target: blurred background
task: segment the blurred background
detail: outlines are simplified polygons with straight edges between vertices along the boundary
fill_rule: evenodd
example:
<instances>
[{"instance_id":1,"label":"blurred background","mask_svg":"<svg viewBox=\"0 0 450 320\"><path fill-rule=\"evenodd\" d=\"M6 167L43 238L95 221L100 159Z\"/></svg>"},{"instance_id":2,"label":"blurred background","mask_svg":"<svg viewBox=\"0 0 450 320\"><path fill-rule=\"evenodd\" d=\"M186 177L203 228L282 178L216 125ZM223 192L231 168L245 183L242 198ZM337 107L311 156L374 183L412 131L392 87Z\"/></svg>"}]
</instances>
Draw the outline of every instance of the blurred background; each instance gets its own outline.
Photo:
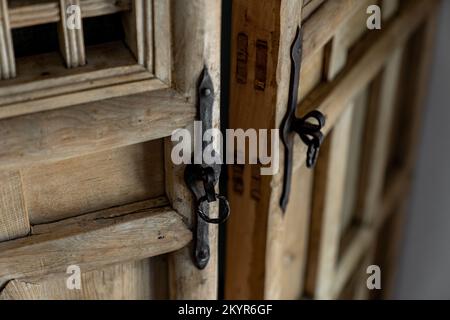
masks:
<instances>
[{"instance_id":1,"label":"blurred background","mask_svg":"<svg viewBox=\"0 0 450 320\"><path fill-rule=\"evenodd\" d=\"M424 113L417 166L413 180L413 187L409 202L405 228L400 252L395 291L395 299L450 299L450 125L449 121L450 117L450 0L443 0L442 4L435 50L427 101Z\"/></svg>"}]
</instances>

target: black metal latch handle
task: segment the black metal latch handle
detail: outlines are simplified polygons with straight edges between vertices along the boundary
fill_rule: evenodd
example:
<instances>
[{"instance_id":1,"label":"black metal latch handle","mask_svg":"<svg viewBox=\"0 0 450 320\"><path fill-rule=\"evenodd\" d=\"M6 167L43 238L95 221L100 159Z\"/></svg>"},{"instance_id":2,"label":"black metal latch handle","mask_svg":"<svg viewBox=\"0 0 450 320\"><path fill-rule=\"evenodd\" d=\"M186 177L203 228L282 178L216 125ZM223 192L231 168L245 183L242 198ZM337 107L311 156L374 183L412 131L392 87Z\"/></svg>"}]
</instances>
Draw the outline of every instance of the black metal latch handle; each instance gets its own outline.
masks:
<instances>
[{"instance_id":1,"label":"black metal latch handle","mask_svg":"<svg viewBox=\"0 0 450 320\"><path fill-rule=\"evenodd\" d=\"M215 164L209 165L205 164L190 164L185 167L184 178L187 185L194 196L197 214L194 253L194 263L200 269L204 269L207 265L210 258L209 235L208 224L220 224L224 222L228 219L230 211L229 203L226 198L216 193L215 188L218 182L221 171L221 164ZM198 115L202 123L202 134L212 128L212 117L214 98L214 89L212 81L206 67L205 67L200 78L198 88ZM219 214L218 218L211 218L209 215L209 205L219 200ZM202 151L206 146L206 142L202 142Z\"/></svg>"},{"instance_id":2,"label":"black metal latch handle","mask_svg":"<svg viewBox=\"0 0 450 320\"><path fill-rule=\"evenodd\" d=\"M298 134L302 141L308 146L306 164L308 168L313 167L317 159L319 150L323 140L323 135L320 130L325 126L325 117L321 112L316 110L309 113L301 118L297 118L295 114L297 104L301 65L302 51L302 30L298 27L294 41L291 48L291 71L287 112L281 125L280 135L285 148L284 179L283 188L280 205L284 213L286 209L289 199L292 175L294 139L295 133Z\"/></svg>"}]
</instances>

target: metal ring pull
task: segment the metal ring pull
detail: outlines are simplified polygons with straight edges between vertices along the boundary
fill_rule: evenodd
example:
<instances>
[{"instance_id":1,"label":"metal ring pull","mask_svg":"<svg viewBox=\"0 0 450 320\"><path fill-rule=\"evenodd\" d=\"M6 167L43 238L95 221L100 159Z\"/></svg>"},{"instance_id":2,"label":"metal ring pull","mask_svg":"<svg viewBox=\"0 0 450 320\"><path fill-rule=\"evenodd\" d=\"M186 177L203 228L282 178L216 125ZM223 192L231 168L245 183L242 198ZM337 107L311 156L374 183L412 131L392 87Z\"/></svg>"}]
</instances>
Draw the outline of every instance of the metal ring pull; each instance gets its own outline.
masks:
<instances>
[{"instance_id":1,"label":"metal ring pull","mask_svg":"<svg viewBox=\"0 0 450 320\"><path fill-rule=\"evenodd\" d=\"M216 193L215 196L218 199L219 203L219 217L217 218L211 218L206 215L201 208L202 204L206 202L210 203L208 200L207 194L199 199L198 204L197 212L200 218L204 220L206 222L212 224L221 224L225 222L229 218L230 212L230 208L228 200L223 196L220 195ZM220 206L221 203L224 206Z\"/></svg>"}]
</instances>

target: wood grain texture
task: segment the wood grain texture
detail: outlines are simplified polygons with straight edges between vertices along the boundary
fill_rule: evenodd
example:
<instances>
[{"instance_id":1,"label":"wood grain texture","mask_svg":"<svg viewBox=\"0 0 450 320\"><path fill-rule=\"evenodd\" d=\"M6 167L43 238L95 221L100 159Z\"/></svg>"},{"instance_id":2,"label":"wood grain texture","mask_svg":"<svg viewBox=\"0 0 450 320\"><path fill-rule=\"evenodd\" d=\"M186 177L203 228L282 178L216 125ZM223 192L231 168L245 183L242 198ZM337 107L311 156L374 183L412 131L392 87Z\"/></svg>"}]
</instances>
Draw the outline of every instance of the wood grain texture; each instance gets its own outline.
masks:
<instances>
[{"instance_id":1,"label":"wood grain texture","mask_svg":"<svg viewBox=\"0 0 450 320\"><path fill-rule=\"evenodd\" d=\"M301 18L302 1L233 1L233 8L231 62L231 95L229 128L241 128L245 130L249 128L263 129L278 128L276 104L284 107L287 102L287 90L289 82L290 63L290 47ZM281 262L284 260L284 240L283 228L284 224L277 195L273 195L272 176L261 176L259 187L260 196L256 200L251 193L253 165L244 165L243 170L243 192L235 192L233 187L228 187L228 193L233 212L227 224L227 256L225 297L229 299L267 299L276 298L281 295L284 276ZM241 67L247 68L247 80L242 82L239 74L242 69L238 69L238 55L244 51L248 61ZM263 43L267 45L266 61L256 61L257 43ZM239 34L248 36L248 49L240 50L238 40ZM256 69L264 71L264 86L257 82ZM265 68L258 67L265 64Z\"/></svg>"},{"instance_id":2,"label":"wood grain texture","mask_svg":"<svg viewBox=\"0 0 450 320\"><path fill-rule=\"evenodd\" d=\"M148 259L117 264L96 270L81 273L81 290L69 290L66 284L67 278L71 275L61 275L39 279L23 279L10 281L0 293L0 300L144 300L165 298L165 296L161 296L156 292L157 288L156 269L159 260L163 260L163 257L156 257Z\"/></svg>"},{"instance_id":3,"label":"wood grain texture","mask_svg":"<svg viewBox=\"0 0 450 320\"><path fill-rule=\"evenodd\" d=\"M198 81L203 69L207 66L215 91L212 119L212 127L220 128L220 55L221 3L217 1L203 0L194 0L190 1L178 0L170 2L172 23L171 27L173 43L178 45L172 47L174 72L172 74L173 85L189 103L197 104L197 91ZM188 246L174 253L169 255L170 295L172 299L216 299L218 287L218 254L217 250L218 240L218 229L216 225L209 225L210 261L204 270L197 269L192 260L192 246ZM185 166L174 166L169 155L166 159L166 191L173 207L178 212L187 220L190 226L196 217L192 204L192 196L186 187L183 174ZM215 217L217 213L217 204L211 204L210 216ZM166 150L170 151L173 142L167 139ZM169 3L164 1L158 5L165 6ZM166 7L161 10L166 10L170 7Z\"/></svg>"},{"instance_id":4,"label":"wood grain texture","mask_svg":"<svg viewBox=\"0 0 450 320\"><path fill-rule=\"evenodd\" d=\"M1 171L0 174L0 241L5 241L21 237L27 235L30 230L30 225L26 205L23 196L22 182L20 172L16 171Z\"/></svg>"},{"instance_id":5,"label":"wood grain texture","mask_svg":"<svg viewBox=\"0 0 450 320\"><path fill-rule=\"evenodd\" d=\"M65 273L68 265L77 265L84 271L91 271L111 264L146 258L177 250L187 245L192 240L192 235L178 213L168 206L165 198L137 203L121 207L117 207L53 223L33 226L31 236L24 238L10 241L0 244L0 284L4 285L8 280Z\"/></svg>"},{"instance_id":6,"label":"wood grain texture","mask_svg":"<svg viewBox=\"0 0 450 320\"><path fill-rule=\"evenodd\" d=\"M420 1L410 0L399 15L397 19L387 26L380 32L373 33L364 38L353 50L346 67L337 78L329 83L323 84L311 92L308 96L298 107L302 114L316 109L322 112L326 116L327 122L323 130L326 135L335 124L338 116L343 112L351 99L358 92L360 92L381 69L384 65L386 61L395 50L405 44L406 40L410 37L412 33L436 7L438 3L437 1ZM299 142L295 149L294 159L305 159L306 147ZM295 162L294 168L304 165L305 160Z\"/></svg>"},{"instance_id":7,"label":"wood grain texture","mask_svg":"<svg viewBox=\"0 0 450 320\"><path fill-rule=\"evenodd\" d=\"M0 121L0 134L3 138L0 142L0 167L7 168L16 167L23 167L45 162L61 160L155 139L171 135L173 130L184 127L194 119L196 109L172 90L163 90L151 93L101 101L69 108L33 114Z\"/></svg>"},{"instance_id":8,"label":"wood grain texture","mask_svg":"<svg viewBox=\"0 0 450 320\"><path fill-rule=\"evenodd\" d=\"M164 195L164 160L162 140L155 140L149 142L106 151L82 157L73 158L59 162L32 167L22 170L24 193L31 224L41 224L107 208L158 197Z\"/></svg>"}]
</instances>

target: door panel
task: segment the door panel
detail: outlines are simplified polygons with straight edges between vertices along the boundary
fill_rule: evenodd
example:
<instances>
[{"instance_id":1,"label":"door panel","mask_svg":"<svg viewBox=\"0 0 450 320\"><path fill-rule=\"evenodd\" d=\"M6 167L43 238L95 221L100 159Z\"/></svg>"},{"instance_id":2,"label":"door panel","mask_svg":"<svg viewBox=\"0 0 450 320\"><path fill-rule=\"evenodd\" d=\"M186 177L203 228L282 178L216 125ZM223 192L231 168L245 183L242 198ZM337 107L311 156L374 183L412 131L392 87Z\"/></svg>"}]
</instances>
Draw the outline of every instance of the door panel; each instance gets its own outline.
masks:
<instances>
[{"instance_id":1,"label":"door panel","mask_svg":"<svg viewBox=\"0 0 450 320\"><path fill-rule=\"evenodd\" d=\"M432 40L432 28L438 1L304 1L301 6L285 0L279 3L235 0L233 8L230 128L280 128L288 104L291 73L291 49L297 27L301 25L302 35L301 67L297 113L297 118L319 110L327 120L322 132L325 136L315 169L306 169L305 161L308 147L299 139L295 140L290 200L285 213L279 205L284 178L283 167L277 175L261 178L262 198L251 200L250 185L251 165L230 168L230 176L239 176L240 189L231 184L228 190L233 212L227 230L226 298L274 299L287 298L339 299L344 298L365 299L372 296L366 286L368 266L384 260L383 266L395 256L394 249L383 255L378 248L378 236L386 230L385 221L401 216L400 206L407 193L408 177L412 168L412 147L420 113L418 106L422 104L425 72ZM254 73L252 61L257 40L268 42L267 85L263 92L254 89L250 81L242 83L239 73L242 69L240 34L248 38L248 62L246 74ZM366 25L368 5L379 4L382 10L382 30L369 30ZM382 270L385 277L392 279L393 267ZM389 297L388 284L378 297ZM281 165L285 154L284 146L280 143ZM388 232L399 233L400 222ZM404 110L411 105L415 105L413 111ZM419 71L421 77L412 76Z\"/></svg>"},{"instance_id":2,"label":"door panel","mask_svg":"<svg viewBox=\"0 0 450 320\"><path fill-rule=\"evenodd\" d=\"M192 135L192 124L196 118L198 81L204 70L208 69L214 88L212 119L214 127L220 127L220 33L221 1L147 0L128 1L82 0L47 0L38 2L1 0L0 77L0 238L0 297L4 299L190 299L215 299L217 295L217 227L209 227L210 262L202 271L195 266L192 257L194 232L197 218L192 196L184 181L184 165L174 165L170 156L172 131L186 127ZM68 266L79 266L81 273L81 290L70 290L67 285ZM81 28L68 28L68 21L80 8ZM42 52L33 51L33 43L46 38L46 45L38 46ZM217 207L213 203L209 212L212 217L217 214Z\"/></svg>"}]
</instances>

